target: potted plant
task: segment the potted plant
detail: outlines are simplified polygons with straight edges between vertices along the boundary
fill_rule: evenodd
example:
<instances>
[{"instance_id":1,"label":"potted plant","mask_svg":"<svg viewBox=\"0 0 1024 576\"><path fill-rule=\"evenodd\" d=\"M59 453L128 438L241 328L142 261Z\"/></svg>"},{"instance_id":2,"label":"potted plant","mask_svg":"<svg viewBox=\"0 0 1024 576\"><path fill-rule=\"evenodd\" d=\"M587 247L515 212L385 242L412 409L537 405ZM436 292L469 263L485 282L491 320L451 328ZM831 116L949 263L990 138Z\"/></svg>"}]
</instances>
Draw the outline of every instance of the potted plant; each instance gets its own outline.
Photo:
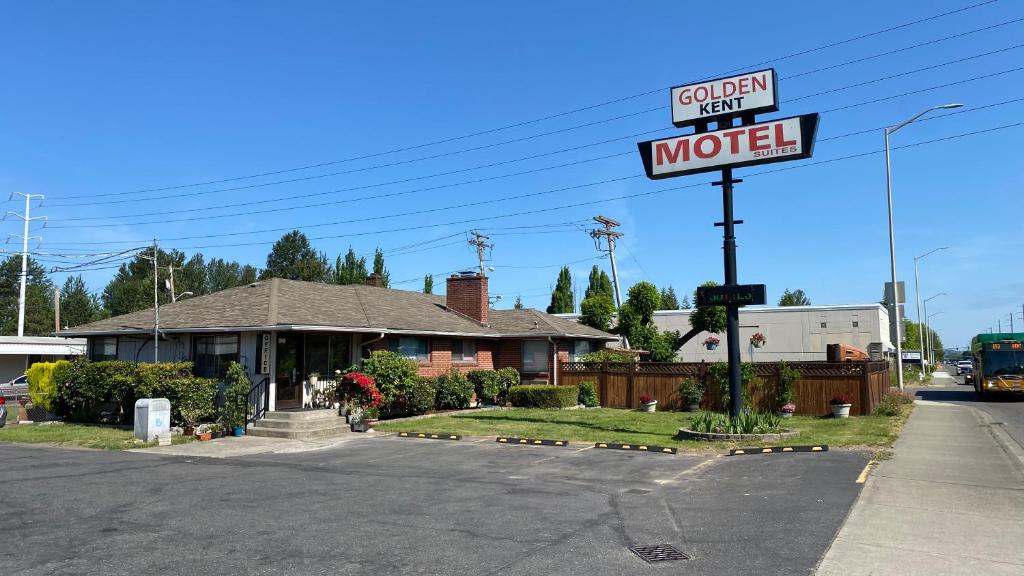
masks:
<instances>
[{"instance_id":1,"label":"potted plant","mask_svg":"<svg viewBox=\"0 0 1024 576\"><path fill-rule=\"evenodd\" d=\"M643 412L652 413L656 411L657 401L651 395L645 394L640 397L640 404L641 402L640 410Z\"/></svg>"},{"instance_id":2,"label":"potted plant","mask_svg":"<svg viewBox=\"0 0 1024 576\"><path fill-rule=\"evenodd\" d=\"M195 428L195 436L197 440L202 441L207 441L211 440L212 436L212 427L208 424L202 424Z\"/></svg>"},{"instance_id":3,"label":"potted plant","mask_svg":"<svg viewBox=\"0 0 1024 576\"><path fill-rule=\"evenodd\" d=\"M831 399L830 404L834 418L848 418L849 416L852 405L849 395L845 394L839 394Z\"/></svg>"},{"instance_id":4,"label":"potted plant","mask_svg":"<svg viewBox=\"0 0 1024 576\"><path fill-rule=\"evenodd\" d=\"M757 332L750 337L750 343L756 348L761 348L765 345L766 341L764 334Z\"/></svg>"},{"instance_id":5,"label":"potted plant","mask_svg":"<svg viewBox=\"0 0 1024 576\"><path fill-rule=\"evenodd\" d=\"M684 411L695 411L699 410L699 406L704 394L703 388L697 379L690 377L685 377L680 384L678 391Z\"/></svg>"},{"instance_id":6,"label":"potted plant","mask_svg":"<svg viewBox=\"0 0 1024 576\"><path fill-rule=\"evenodd\" d=\"M791 418L796 409L796 405L792 403L787 403L782 406L779 411L778 415L783 418Z\"/></svg>"},{"instance_id":7,"label":"potted plant","mask_svg":"<svg viewBox=\"0 0 1024 576\"><path fill-rule=\"evenodd\" d=\"M780 408L778 414L784 418L789 418L795 413L797 400L795 383L800 377L800 373L795 369L789 366L786 362L782 361L779 365L776 400Z\"/></svg>"},{"instance_id":8,"label":"potted plant","mask_svg":"<svg viewBox=\"0 0 1024 576\"><path fill-rule=\"evenodd\" d=\"M225 427L218 423L210 426L211 436L212 439L217 439L222 438L226 435L224 431Z\"/></svg>"},{"instance_id":9,"label":"potted plant","mask_svg":"<svg viewBox=\"0 0 1024 576\"><path fill-rule=\"evenodd\" d=\"M318 382L320 376L318 372L314 371L308 374L308 379L311 385L315 386Z\"/></svg>"},{"instance_id":10,"label":"potted plant","mask_svg":"<svg viewBox=\"0 0 1024 576\"><path fill-rule=\"evenodd\" d=\"M720 340L717 336L712 334L707 337L703 342L703 344L707 350L714 350L719 346Z\"/></svg>"},{"instance_id":11,"label":"potted plant","mask_svg":"<svg viewBox=\"0 0 1024 576\"><path fill-rule=\"evenodd\" d=\"M365 424L367 431L372 430L379 421L379 407L369 407L364 410L362 419Z\"/></svg>"}]
</instances>

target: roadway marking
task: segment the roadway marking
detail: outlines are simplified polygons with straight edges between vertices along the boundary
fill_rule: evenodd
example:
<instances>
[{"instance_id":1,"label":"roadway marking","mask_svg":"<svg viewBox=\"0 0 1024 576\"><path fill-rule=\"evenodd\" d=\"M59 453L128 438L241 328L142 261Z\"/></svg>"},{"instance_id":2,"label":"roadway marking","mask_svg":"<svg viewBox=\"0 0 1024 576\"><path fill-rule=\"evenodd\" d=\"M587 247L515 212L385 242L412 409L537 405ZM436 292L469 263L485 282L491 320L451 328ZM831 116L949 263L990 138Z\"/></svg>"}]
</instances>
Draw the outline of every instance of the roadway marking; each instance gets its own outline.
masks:
<instances>
[{"instance_id":1,"label":"roadway marking","mask_svg":"<svg viewBox=\"0 0 1024 576\"><path fill-rule=\"evenodd\" d=\"M576 453L592 449L595 447L593 446L588 446L583 448L575 450Z\"/></svg>"},{"instance_id":2,"label":"roadway marking","mask_svg":"<svg viewBox=\"0 0 1024 576\"><path fill-rule=\"evenodd\" d=\"M685 469L668 479L658 479L654 480L655 483L661 485L669 484L677 482L682 477L688 475L693 475L703 471L708 468L715 465L721 461L722 455L720 454L710 459L704 461L689 468Z\"/></svg>"}]
</instances>

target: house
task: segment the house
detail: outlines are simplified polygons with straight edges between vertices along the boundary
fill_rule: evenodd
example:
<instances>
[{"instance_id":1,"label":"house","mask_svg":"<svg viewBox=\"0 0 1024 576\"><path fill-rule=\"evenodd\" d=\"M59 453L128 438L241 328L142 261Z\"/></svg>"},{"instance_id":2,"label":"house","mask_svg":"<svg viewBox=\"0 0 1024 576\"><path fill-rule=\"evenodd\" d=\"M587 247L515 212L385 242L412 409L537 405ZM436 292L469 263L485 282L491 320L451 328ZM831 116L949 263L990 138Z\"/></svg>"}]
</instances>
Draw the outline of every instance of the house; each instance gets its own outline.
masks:
<instances>
[{"instance_id":1,"label":"house","mask_svg":"<svg viewBox=\"0 0 1024 576\"><path fill-rule=\"evenodd\" d=\"M29 366L37 362L47 362L84 355L86 350L86 341L82 339L73 339L57 337L13 336L0 336L0 383L7 382L22 376Z\"/></svg>"},{"instance_id":2,"label":"house","mask_svg":"<svg viewBox=\"0 0 1024 576\"><path fill-rule=\"evenodd\" d=\"M388 349L417 361L421 376L437 376L455 368L460 370L516 368L524 381L558 383L559 361L567 361L616 339L613 335L532 309L492 310L488 302L488 277L475 273L464 273L447 277L446 295L442 296L379 287L378 278L372 274L365 285L335 285L274 278L160 306L159 311L159 361L193 361L195 375L222 378L229 363L236 360L245 366L253 383L269 385L269 411L301 407L310 402L309 374L329 375L357 364L373 350ZM87 338L90 360L154 361L154 311L150 308L61 331L60 335Z\"/></svg>"}]
</instances>

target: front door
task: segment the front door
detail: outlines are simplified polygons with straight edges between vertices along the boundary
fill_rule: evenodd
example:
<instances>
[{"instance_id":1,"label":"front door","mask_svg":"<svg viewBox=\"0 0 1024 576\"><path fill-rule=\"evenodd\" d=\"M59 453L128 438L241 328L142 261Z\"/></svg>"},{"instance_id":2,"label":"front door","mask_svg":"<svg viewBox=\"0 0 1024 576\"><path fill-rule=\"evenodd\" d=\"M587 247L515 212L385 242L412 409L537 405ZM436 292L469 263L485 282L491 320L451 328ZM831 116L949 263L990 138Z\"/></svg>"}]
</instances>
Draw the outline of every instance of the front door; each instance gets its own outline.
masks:
<instances>
[{"instance_id":1,"label":"front door","mask_svg":"<svg viewBox=\"0 0 1024 576\"><path fill-rule=\"evenodd\" d=\"M281 408L294 408L301 407L302 399L303 358L302 341L302 334L286 333L278 333L276 348L276 407Z\"/></svg>"}]
</instances>

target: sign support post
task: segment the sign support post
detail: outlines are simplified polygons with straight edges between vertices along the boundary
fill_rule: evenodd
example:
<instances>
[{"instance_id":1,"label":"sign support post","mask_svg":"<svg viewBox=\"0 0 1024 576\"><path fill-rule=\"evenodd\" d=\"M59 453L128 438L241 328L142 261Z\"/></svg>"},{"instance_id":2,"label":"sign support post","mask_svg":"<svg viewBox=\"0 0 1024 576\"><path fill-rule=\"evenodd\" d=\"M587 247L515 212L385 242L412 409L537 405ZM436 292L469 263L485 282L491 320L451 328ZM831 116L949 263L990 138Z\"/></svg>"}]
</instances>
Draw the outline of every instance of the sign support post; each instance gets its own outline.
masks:
<instances>
[{"instance_id":1,"label":"sign support post","mask_svg":"<svg viewBox=\"0 0 1024 576\"><path fill-rule=\"evenodd\" d=\"M732 167L722 168L722 180L711 184L722 186L723 206L723 223L724 283L726 287L732 287L738 284L736 257L735 221L733 217L733 183L743 181L732 179ZM727 315L726 330L729 387L730 395L730 413L734 418L742 412L742 381L739 336L739 304L730 303L725 306Z\"/></svg>"}]
</instances>

